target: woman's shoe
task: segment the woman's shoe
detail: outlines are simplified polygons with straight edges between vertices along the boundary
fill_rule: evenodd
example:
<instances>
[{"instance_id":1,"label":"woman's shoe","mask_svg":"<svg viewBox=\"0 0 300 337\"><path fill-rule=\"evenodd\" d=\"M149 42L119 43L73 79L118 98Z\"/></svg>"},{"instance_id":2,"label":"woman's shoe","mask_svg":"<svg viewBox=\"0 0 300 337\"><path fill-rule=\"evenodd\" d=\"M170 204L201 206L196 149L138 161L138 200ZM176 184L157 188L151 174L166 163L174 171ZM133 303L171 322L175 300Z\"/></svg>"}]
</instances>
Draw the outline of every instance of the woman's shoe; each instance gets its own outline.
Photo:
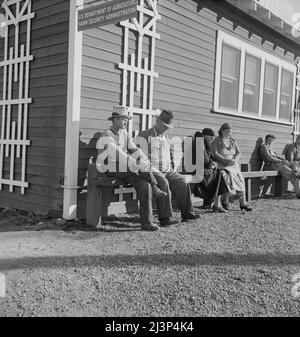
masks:
<instances>
[{"instance_id":1,"label":"woman's shoe","mask_svg":"<svg viewBox=\"0 0 300 337\"><path fill-rule=\"evenodd\" d=\"M225 209L221 206L215 206L214 204L213 208L213 212L224 213L228 213L228 210Z\"/></svg>"},{"instance_id":2,"label":"woman's shoe","mask_svg":"<svg viewBox=\"0 0 300 337\"><path fill-rule=\"evenodd\" d=\"M240 207L241 211L246 211L244 210L248 211L252 211L253 209L248 205L242 205L244 206L241 205Z\"/></svg>"}]
</instances>

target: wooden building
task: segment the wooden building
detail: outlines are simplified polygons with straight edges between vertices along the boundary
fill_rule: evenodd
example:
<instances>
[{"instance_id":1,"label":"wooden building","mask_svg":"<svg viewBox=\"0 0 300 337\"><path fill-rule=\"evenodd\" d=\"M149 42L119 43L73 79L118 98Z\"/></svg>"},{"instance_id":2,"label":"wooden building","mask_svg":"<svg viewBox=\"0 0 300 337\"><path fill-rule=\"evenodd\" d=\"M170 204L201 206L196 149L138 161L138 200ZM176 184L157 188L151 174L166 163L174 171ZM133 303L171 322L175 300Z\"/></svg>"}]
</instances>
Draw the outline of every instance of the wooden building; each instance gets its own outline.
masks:
<instances>
[{"instance_id":1,"label":"wooden building","mask_svg":"<svg viewBox=\"0 0 300 337\"><path fill-rule=\"evenodd\" d=\"M238 1L186 0L137 0L137 18L78 32L78 10L97 5L96 1L70 0L2 0L0 38L0 109L1 113L0 164L0 206L18 208L44 214L54 210L68 219L85 216L87 166L91 158L96 156L95 145L100 132L111 124L107 121L113 106L119 104L126 105L134 117L129 129L133 134L151 124L158 109L167 108L173 110L176 120L171 135L188 136L205 127L210 127L217 131L223 122L230 122L245 159L250 160L254 169L257 162L256 144L259 138L271 133L277 136L276 149L280 154L285 144L292 141L292 133L299 133L299 110L295 103L298 99L297 83L298 65L300 54L300 38L293 27L253 0Z\"/></svg>"}]
</instances>

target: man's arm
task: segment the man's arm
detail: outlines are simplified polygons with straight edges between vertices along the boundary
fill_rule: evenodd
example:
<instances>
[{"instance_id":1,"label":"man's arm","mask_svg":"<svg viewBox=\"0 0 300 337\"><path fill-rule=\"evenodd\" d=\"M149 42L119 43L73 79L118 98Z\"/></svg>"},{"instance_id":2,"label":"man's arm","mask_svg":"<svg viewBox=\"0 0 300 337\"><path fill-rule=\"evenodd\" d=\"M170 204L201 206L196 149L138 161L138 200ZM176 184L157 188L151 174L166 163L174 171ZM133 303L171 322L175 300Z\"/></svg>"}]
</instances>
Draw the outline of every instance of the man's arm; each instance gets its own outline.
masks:
<instances>
[{"instance_id":1,"label":"man's arm","mask_svg":"<svg viewBox=\"0 0 300 337\"><path fill-rule=\"evenodd\" d=\"M241 157L241 152L240 148L236 142L234 141L236 152L233 158L235 161L239 161L240 157Z\"/></svg>"},{"instance_id":2,"label":"man's arm","mask_svg":"<svg viewBox=\"0 0 300 337\"><path fill-rule=\"evenodd\" d=\"M105 151L108 155L108 158L113 160L117 162L122 161L123 161L123 163L127 162L130 156L120 148L114 139L109 130L105 130L99 139L97 143L96 147L98 151L98 155L99 155Z\"/></svg>"},{"instance_id":3,"label":"man's arm","mask_svg":"<svg viewBox=\"0 0 300 337\"><path fill-rule=\"evenodd\" d=\"M260 148L260 152L262 159L266 162L272 162L277 163L281 162L281 159L276 158L278 157L273 156L270 154L268 149L265 144L262 144Z\"/></svg>"},{"instance_id":4,"label":"man's arm","mask_svg":"<svg viewBox=\"0 0 300 337\"><path fill-rule=\"evenodd\" d=\"M136 155L140 156L141 159L149 159L149 148L147 139L143 136L139 134L140 135L136 136L134 140L132 140L133 143L135 147L133 154L134 152L136 157Z\"/></svg>"}]
</instances>

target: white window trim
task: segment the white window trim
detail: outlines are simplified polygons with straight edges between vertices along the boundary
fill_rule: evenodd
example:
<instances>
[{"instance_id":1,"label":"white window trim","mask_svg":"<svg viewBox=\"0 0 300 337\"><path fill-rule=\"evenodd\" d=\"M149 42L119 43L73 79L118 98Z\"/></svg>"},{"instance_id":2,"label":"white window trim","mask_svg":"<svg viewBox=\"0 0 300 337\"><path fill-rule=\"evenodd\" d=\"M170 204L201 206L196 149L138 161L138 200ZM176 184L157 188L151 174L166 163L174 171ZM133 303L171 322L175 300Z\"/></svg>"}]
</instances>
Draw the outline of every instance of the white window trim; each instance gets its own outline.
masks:
<instances>
[{"instance_id":1,"label":"white window trim","mask_svg":"<svg viewBox=\"0 0 300 337\"><path fill-rule=\"evenodd\" d=\"M293 113L295 97L296 73L296 65L290 63L282 59L260 49L240 39L234 37L222 31L218 31L216 61L215 81L214 98L214 106L213 108L214 112L222 113L230 115L244 117L252 119L273 122L282 124L293 125ZM238 106L237 110L222 108L219 107L220 99L221 71L222 57L222 46L223 42L241 51L240 74L239 83ZM246 53L253 55L261 60L260 92L259 100L258 113L257 115L252 114L248 114L242 111L243 103L244 76L245 72L245 57ZM266 62L274 64L279 67L278 76L278 88L277 95L276 118L271 118L263 117L262 113L263 99L264 75ZM293 82L292 107L290 120L279 118L279 113L281 93L281 84L282 68L283 68L293 73Z\"/></svg>"}]
</instances>

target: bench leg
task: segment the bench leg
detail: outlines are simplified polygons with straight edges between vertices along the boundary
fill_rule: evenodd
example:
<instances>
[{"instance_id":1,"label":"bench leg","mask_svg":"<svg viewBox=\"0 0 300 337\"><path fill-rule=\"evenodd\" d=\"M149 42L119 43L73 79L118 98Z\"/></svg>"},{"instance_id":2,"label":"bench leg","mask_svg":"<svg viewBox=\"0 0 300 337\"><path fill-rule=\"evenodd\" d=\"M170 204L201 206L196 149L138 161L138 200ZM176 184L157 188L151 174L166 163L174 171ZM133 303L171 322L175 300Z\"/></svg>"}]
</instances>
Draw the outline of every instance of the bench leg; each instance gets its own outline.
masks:
<instances>
[{"instance_id":1,"label":"bench leg","mask_svg":"<svg viewBox=\"0 0 300 337\"><path fill-rule=\"evenodd\" d=\"M90 186L89 188L88 186L87 204L86 217L86 221L88 226L92 226L98 228L99 222L99 217L101 220L102 206L102 189L98 189L94 186ZM101 221L100 219L100 223L101 225Z\"/></svg>"},{"instance_id":2,"label":"bench leg","mask_svg":"<svg viewBox=\"0 0 300 337\"><path fill-rule=\"evenodd\" d=\"M276 177L275 182L275 195L277 196L281 196L283 195L284 187L284 180L282 176L280 175Z\"/></svg>"},{"instance_id":3,"label":"bench leg","mask_svg":"<svg viewBox=\"0 0 300 337\"><path fill-rule=\"evenodd\" d=\"M252 199L251 193L252 193L251 189L252 189L251 179L249 178L248 177L247 186L247 197L246 195L247 202L251 202L251 197Z\"/></svg>"},{"instance_id":4,"label":"bench leg","mask_svg":"<svg viewBox=\"0 0 300 337\"><path fill-rule=\"evenodd\" d=\"M98 220L98 223L96 227L97 229L101 228L102 222L102 217L100 216Z\"/></svg>"}]
</instances>

